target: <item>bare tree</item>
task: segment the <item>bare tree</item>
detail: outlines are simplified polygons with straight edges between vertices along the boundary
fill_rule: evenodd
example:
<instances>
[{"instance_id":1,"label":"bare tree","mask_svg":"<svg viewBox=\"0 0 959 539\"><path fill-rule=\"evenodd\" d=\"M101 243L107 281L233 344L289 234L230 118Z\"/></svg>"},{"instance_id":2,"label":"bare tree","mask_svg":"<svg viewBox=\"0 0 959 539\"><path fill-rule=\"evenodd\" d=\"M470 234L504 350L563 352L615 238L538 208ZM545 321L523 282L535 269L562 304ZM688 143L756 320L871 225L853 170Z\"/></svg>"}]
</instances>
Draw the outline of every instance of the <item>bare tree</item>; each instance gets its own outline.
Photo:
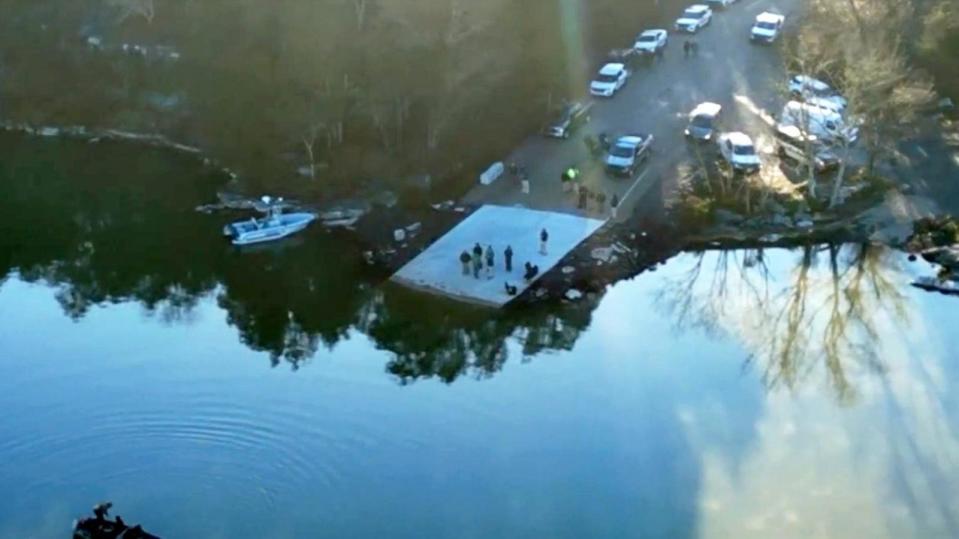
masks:
<instances>
[{"instance_id":1,"label":"bare tree","mask_svg":"<svg viewBox=\"0 0 959 539\"><path fill-rule=\"evenodd\" d=\"M368 12L368 8L370 7L372 0L349 0L353 7L356 19L357 29L359 31L363 31Z\"/></svg>"},{"instance_id":2,"label":"bare tree","mask_svg":"<svg viewBox=\"0 0 959 539\"><path fill-rule=\"evenodd\" d=\"M898 141L914 132L919 111L933 98L932 84L912 68L901 45L902 27L914 16L914 5L908 1L876 0L814 0L810 6L810 19L803 29L800 40L806 47L798 48L794 56L800 58L819 58L834 69L829 70L830 78L839 85L847 104L844 113L848 124L857 124L868 155L866 170L871 173L879 156L898 154ZM841 158L840 169L835 178L830 198L830 206L839 204L851 150L849 137L838 137L832 145ZM814 50L809 44L819 44Z\"/></svg>"},{"instance_id":3,"label":"bare tree","mask_svg":"<svg viewBox=\"0 0 959 539\"><path fill-rule=\"evenodd\" d=\"M798 35L786 42L783 51L786 64L802 75L832 78L840 66L841 60L832 50L833 44L832 35L818 31L813 23L806 21ZM794 118L794 126L799 129L801 139L806 188L809 197L815 200L818 196L818 184L815 165L820 147L811 124L812 120L805 108L798 108L798 118ZM783 92L789 99L803 99L804 95L794 96L784 83Z\"/></svg>"},{"instance_id":4,"label":"bare tree","mask_svg":"<svg viewBox=\"0 0 959 539\"><path fill-rule=\"evenodd\" d=\"M316 143L322 126L319 124L312 124L302 138L302 142L304 146L306 155L308 160L309 176L311 180L316 180Z\"/></svg>"},{"instance_id":5,"label":"bare tree","mask_svg":"<svg viewBox=\"0 0 959 539\"><path fill-rule=\"evenodd\" d=\"M915 133L917 120L921 110L934 98L934 92L930 82L911 68L897 37L889 37L883 41L873 38L868 46L852 47L847 51L850 56L842 73L843 90L848 102L848 114L861 122L860 132L868 154L867 171L872 171L879 155L896 155L898 141Z\"/></svg>"}]
</instances>

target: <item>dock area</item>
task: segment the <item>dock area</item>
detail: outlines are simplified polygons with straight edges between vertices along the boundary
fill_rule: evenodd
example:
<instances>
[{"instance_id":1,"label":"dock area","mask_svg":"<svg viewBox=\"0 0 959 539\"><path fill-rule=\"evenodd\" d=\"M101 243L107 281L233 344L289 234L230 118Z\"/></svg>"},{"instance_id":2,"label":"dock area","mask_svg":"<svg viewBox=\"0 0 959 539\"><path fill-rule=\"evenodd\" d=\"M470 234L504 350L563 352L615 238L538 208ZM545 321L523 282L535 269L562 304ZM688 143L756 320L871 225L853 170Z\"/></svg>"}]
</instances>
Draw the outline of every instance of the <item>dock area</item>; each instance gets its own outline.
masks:
<instances>
[{"instance_id":1,"label":"dock area","mask_svg":"<svg viewBox=\"0 0 959 539\"><path fill-rule=\"evenodd\" d=\"M392 276L391 280L402 285L427 292L444 295L458 300L496 308L502 307L520 295L578 245L604 225L606 221L572 214L508 206L484 205L431 245ZM492 277L487 277L485 265L477 279L472 272L464 275L459 257L463 251L471 252L476 242L485 250L491 244L495 255L495 265ZM525 262L538 266L539 272L530 282L523 279ZM512 271L506 272L504 252L508 245L513 250ZM545 229L548 235L546 254L540 254L540 232ZM509 295L506 290L506 283L516 288L516 295Z\"/></svg>"}]
</instances>

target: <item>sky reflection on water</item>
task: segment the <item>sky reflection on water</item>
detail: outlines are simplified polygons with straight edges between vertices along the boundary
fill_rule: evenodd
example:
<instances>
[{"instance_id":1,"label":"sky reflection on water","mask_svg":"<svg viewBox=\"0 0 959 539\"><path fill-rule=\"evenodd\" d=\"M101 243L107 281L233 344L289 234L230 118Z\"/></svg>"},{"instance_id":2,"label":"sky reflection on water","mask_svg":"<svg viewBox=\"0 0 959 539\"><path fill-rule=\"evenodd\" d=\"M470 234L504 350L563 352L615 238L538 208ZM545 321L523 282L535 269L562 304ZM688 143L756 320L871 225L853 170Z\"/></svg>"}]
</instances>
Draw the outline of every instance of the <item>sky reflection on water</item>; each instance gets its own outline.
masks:
<instances>
[{"instance_id":1,"label":"sky reflection on water","mask_svg":"<svg viewBox=\"0 0 959 539\"><path fill-rule=\"evenodd\" d=\"M839 250L822 247L761 253L732 252L683 255L657 271L618 285L605 296L566 350L524 355L524 331L505 338L505 360L492 372L476 366L448 385L435 379L402 385L391 366L397 355L358 328L299 370L269 369L262 355L239 343L216 291L199 298L189 317L163 322L134 302L92 308L77 322L65 317L50 288L10 277L0 290L0 406L11 412L0 418L0 482L6 502L0 506L0 537L56 536L94 501L111 497L123 513L170 537L434 536L851 537L955 537L958 531L959 445L956 440L957 404L952 392L957 369L954 300L907 288L910 266L896 253L852 246ZM806 288L804 315L794 327L802 343L783 347L784 321L794 312L798 288ZM835 300L850 329L836 341ZM861 301L847 291L851 285L863 291Z\"/></svg>"}]
</instances>

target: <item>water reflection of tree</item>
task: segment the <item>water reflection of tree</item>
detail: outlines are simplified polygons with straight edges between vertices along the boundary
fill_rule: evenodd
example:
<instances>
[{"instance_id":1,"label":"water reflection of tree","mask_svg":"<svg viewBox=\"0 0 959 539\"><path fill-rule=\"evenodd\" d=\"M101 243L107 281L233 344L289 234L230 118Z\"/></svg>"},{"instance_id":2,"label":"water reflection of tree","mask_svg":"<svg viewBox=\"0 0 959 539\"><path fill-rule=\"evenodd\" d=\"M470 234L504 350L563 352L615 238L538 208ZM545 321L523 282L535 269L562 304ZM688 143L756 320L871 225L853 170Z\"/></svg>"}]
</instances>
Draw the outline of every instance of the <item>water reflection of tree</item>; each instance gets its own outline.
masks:
<instances>
[{"instance_id":1,"label":"water reflection of tree","mask_svg":"<svg viewBox=\"0 0 959 539\"><path fill-rule=\"evenodd\" d=\"M272 365L289 364L294 370L326 348L332 348L355 327L367 332L378 346L395 354L387 368L402 381L433 375L449 382L466 372L485 377L498 371L507 358L507 341L520 341L527 356L546 349L569 349L588 320L588 309L555 312L539 309L494 313L464 309L397 291L385 293L373 288L360 254L350 243L314 229L291 241L240 252L223 240L218 231L222 216L207 216L192 211L194 206L211 198L217 181L191 163L161 151L116 152L126 147L97 146L92 155L107 154L107 159L92 159L90 145L55 142L40 143L14 138L3 141L13 158L0 164L0 279L15 270L24 282L44 282L56 288L55 296L67 316L79 320L95 305L133 301L143 306L147 314L167 323L188 321L202 299L213 294L246 347L269 354Z\"/></svg>"},{"instance_id":2,"label":"water reflection of tree","mask_svg":"<svg viewBox=\"0 0 959 539\"><path fill-rule=\"evenodd\" d=\"M361 309L369 296L369 287L364 280L359 253L343 244L309 236L300 244L285 249L283 245L258 252L237 253L225 262L220 276L222 285L217 297L218 305L226 311L228 322L239 330L241 341L249 348L269 352L273 366L286 362L295 369L317 354L322 347L330 349L348 335L357 311Z\"/></svg>"},{"instance_id":3,"label":"water reflection of tree","mask_svg":"<svg viewBox=\"0 0 959 539\"><path fill-rule=\"evenodd\" d=\"M409 383L420 378L436 377L448 383L464 375L480 378L491 376L500 370L509 357L509 341L520 343L523 356L527 358L547 350L569 350L589 323L592 307L586 304L561 308L546 308L532 307L491 313L488 309L477 309L440 300L423 301L423 297L404 290L391 289L378 293L361 309L357 322L358 328L368 334L379 347L394 353L386 369L402 383Z\"/></svg>"},{"instance_id":4,"label":"water reflection of tree","mask_svg":"<svg viewBox=\"0 0 959 539\"><path fill-rule=\"evenodd\" d=\"M96 303L136 300L162 319L171 321L191 310L199 295L213 288L216 280L210 268L195 261L206 259L212 247L207 236L197 233L200 217L185 202L212 195L213 183L204 171L185 172L182 160L159 152L143 151L135 155L119 153L109 160L90 159L87 145L50 142L39 144L16 139L5 141L5 147L15 157L0 164L0 213L4 229L0 237L0 275L16 270L24 281L43 281L57 287L56 297L67 315L78 320ZM128 171L137 171L137 180L131 181Z\"/></svg>"},{"instance_id":5,"label":"water reflection of tree","mask_svg":"<svg viewBox=\"0 0 959 539\"><path fill-rule=\"evenodd\" d=\"M760 370L763 382L770 389L782 387L795 391L819 368L825 367L829 382L841 402L849 402L855 398L855 388L850 384L849 369L861 369L880 374L884 367L877 353L882 347L882 335L878 328L881 317L888 315L899 325L909 324L905 297L892 277L896 264L894 254L876 244L847 245L803 246L788 282L776 290L762 249L697 254L689 270L679 278L669 282L660 295L660 303L675 317L678 328L694 327L714 332L722 331L733 333L743 341L750 354L747 362ZM715 264L707 282L702 276L704 265L711 261Z\"/></svg>"}]
</instances>

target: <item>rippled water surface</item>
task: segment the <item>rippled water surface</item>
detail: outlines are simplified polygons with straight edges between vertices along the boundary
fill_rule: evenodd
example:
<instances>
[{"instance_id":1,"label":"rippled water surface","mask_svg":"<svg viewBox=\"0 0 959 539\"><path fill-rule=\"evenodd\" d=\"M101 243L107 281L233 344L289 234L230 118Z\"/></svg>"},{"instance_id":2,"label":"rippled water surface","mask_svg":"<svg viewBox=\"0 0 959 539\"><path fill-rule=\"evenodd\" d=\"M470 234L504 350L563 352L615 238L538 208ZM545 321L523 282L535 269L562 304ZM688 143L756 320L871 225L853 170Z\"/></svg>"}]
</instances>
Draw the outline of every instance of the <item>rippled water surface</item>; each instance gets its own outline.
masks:
<instances>
[{"instance_id":1,"label":"rippled water surface","mask_svg":"<svg viewBox=\"0 0 959 539\"><path fill-rule=\"evenodd\" d=\"M666 537L675 538L778 537L949 538L959 536L959 405L954 394L959 365L956 300L908 288L910 274L926 271L894 252L871 246L811 246L792 250L691 253L614 288L593 302L489 315L394 290L365 275L344 240L315 231L281 248L239 253L223 245L215 230L225 217L196 215L191 208L215 188L215 182L158 153L103 160L80 170L87 148L22 142L0 168L0 267L7 276L0 289L0 538L66 537L70 522L98 500L113 499L120 514L165 537ZM167 203L137 203L145 195L166 197Z\"/></svg>"}]
</instances>

